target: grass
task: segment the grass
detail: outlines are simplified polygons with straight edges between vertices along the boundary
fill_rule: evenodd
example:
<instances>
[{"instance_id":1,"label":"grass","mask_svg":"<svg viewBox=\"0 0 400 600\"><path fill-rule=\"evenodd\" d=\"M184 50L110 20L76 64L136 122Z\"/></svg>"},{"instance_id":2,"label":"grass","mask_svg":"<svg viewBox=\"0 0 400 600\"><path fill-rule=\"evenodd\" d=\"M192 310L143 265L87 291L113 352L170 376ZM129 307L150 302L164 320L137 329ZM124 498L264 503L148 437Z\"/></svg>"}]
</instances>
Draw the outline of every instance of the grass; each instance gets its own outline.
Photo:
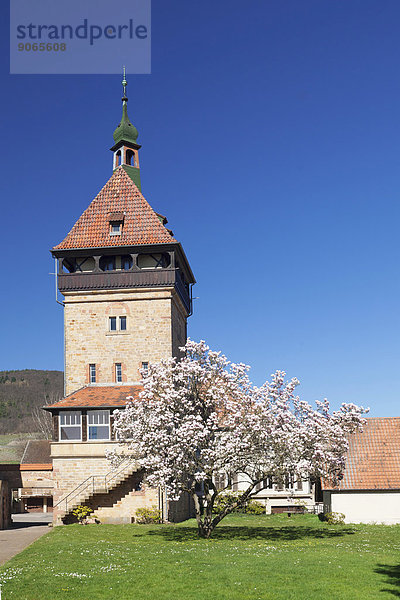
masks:
<instances>
[{"instance_id":1,"label":"grass","mask_svg":"<svg viewBox=\"0 0 400 600\"><path fill-rule=\"evenodd\" d=\"M151 526L127 525L73 525L55 528L0 569L0 581L3 585L3 599L34 600L101 600L119 599L124 600L195 600L212 598L218 600L320 600L322 596L330 600L373 600L400 597L400 526L357 525L351 526L329 526L311 515L287 517L283 515L267 516L234 515L226 518L216 531L213 540L198 540L193 520L177 525Z\"/></svg>"},{"instance_id":2,"label":"grass","mask_svg":"<svg viewBox=\"0 0 400 600\"><path fill-rule=\"evenodd\" d=\"M5 463L12 464L19 463L26 445L26 442L30 439L39 439L41 434L29 433L15 433L13 434L0 434L0 463Z\"/></svg>"}]
</instances>

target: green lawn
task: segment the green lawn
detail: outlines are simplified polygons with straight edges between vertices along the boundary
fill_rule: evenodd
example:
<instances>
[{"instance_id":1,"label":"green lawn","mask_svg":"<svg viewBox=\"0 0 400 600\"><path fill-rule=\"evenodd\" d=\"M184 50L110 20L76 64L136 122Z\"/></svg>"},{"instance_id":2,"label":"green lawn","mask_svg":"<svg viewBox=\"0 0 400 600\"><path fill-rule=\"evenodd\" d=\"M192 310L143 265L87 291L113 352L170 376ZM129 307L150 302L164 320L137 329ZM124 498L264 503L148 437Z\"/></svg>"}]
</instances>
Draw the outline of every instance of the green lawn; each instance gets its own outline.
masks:
<instances>
[{"instance_id":1,"label":"green lawn","mask_svg":"<svg viewBox=\"0 0 400 600\"><path fill-rule=\"evenodd\" d=\"M373 600L400 597L400 526L330 526L309 515L289 518L282 515L257 517L244 515L236 515L228 518L218 527L212 540L197 539L194 520L178 525L149 526L129 525L73 525L55 528L0 569L0 581L3 585L3 600L56 600L60 598L86 600L136 599L145 600L251 600L313 600L352 599Z\"/></svg>"}]
</instances>

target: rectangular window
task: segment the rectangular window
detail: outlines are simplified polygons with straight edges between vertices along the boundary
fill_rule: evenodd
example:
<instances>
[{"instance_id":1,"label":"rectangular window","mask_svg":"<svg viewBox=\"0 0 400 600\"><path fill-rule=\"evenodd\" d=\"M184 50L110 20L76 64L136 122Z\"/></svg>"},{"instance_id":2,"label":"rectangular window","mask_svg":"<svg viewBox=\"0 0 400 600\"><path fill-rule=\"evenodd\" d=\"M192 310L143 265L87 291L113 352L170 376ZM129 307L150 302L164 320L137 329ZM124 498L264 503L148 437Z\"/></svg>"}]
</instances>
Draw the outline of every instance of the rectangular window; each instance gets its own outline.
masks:
<instances>
[{"instance_id":1,"label":"rectangular window","mask_svg":"<svg viewBox=\"0 0 400 600\"><path fill-rule=\"evenodd\" d=\"M115 223L111 223L110 228L110 235L121 235L122 229L122 223L118 222L113 222Z\"/></svg>"},{"instance_id":2,"label":"rectangular window","mask_svg":"<svg viewBox=\"0 0 400 600\"><path fill-rule=\"evenodd\" d=\"M149 365L149 363L147 362L142 362L142 367L143 375L146 376L148 375Z\"/></svg>"},{"instance_id":3,"label":"rectangular window","mask_svg":"<svg viewBox=\"0 0 400 600\"><path fill-rule=\"evenodd\" d=\"M225 484L226 478L224 473L218 473L214 475L214 482L217 489L219 491L223 490L225 488Z\"/></svg>"},{"instance_id":4,"label":"rectangular window","mask_svg":"<svg viewBox=\"0 0 400 600\"><path fill-rule=\"evenodd\" d=\"M60 432L59 439L62 440L81 440L81 411L66 411L59 413Z\"/></svg>"},{"instance_id":5,"label":"rectangular window","mask_svg":"<svg viewBox=\"0 0 400 600\"><path fill-rule=\"evenodd\" d=\"M236 473L233 477L233 480L232 491L237 492L239 488L238 481L238 476Z\"/></svg>"},{"instance_id":6,"label":"rectangular window","mask_svg":"<svg viewBox=\"0 0 400 600\"><path fill-rule=\"evenodd\" d=\"M132 266L132 257L129 255L123 255L125 256L121 256L121 268L124 270L130 270Z\"/></svg>"},{"instance_id":7,"label":"rectangular window","mask_svg":"<svg viewBox=\"0 0 400 600\"><path fill-rule=\"evenodd\" d=\"M87 412L88 432L88 440L110 440L110 410L90 410Z\"/></svg>"},{"instance_id":8,"label":"rectangular window","mask_svg":"<svg viewBox=\"0 0 400 600\"><path fill-rule=\"evenodd\" d=\"M109 317L109 330L112 331L116 331L117 329L117 320L115 316L111 316L113 317Z\"/></svg>"},{"instance_id":9,"label":"rectangular window","mask_svg":"<svg viewBox=\"0 0 400 600\"><path fill-rule=\"evenodd\" d=\"M100 266L104 271L108 271L115 270L116 266L115 265L115 257L111 257L113 256L109 257L104 257L104 261L103 262L101 258L102 264L101 262Z\"/></svg>"},{"instance_id":10,"label":"rectangular window","mask_svg":"<svg viewBox=\"0 0 400 600\"><path fill-rule=\"evenodd\" d=\"M90 383L96 383L96 365L94 364L90 364L89 367L89 379Z\"/></svg>"},{"instance_id":11,"label":"rectangular window","mask_svg":"<svg viewBox=\"0 0 400 600\"><path fill-rule=\"evenodd\" d=\"M272 477L267 477L263 482L263 487L267 489L273 489L273 481Z\"/></svg>"},{"instance_id":12,"label":"rectangular window","mask_svg":"<svg viewBox=\"0 0 400 600\"><path fill-rule=\"evenodd\" d=\"M121 383L122 381L122 367L121 363L116 363L115 366L115 380L117 383Z\"/></svg>"},{"instance_id":13,"label":"rectangular window","mask_svg":"<svg viewBox=\"0 0 400 600\"><path fill-rule=\"evenodd\" d=\"M119 319L119 326L121 331L126 331L127 327L126 328L127 322L126 316L120 316Z\"/></svg>"}]
</instances>

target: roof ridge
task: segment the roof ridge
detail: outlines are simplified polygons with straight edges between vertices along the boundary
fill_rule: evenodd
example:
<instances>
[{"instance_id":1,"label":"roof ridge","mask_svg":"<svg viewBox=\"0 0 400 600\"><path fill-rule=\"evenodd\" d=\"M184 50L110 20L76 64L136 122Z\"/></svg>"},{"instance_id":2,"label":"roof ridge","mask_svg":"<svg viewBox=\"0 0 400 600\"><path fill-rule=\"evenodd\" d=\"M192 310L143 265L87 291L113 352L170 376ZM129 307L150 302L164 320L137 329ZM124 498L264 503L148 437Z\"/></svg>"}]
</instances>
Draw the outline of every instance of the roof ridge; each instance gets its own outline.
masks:
<instances>
[{"instance_id":1,"label":"roof ridge","mask_svg":"<svg viewBox=\"0 0 400 600\"><path fill-rule=\"evenodd\" d=\"M22 463L27 452L27 449L29 445L31 440L28 440L24 450L23 454L21 458L20 463Z\"/></svg>"},{"instance_id":2,"label":"roof ridge","mask_svg":"<svg viewBox=\"0 0 400 600\"><path fill-rule=\"evenodd\" d=\"M157 212L155 211L145 197L142 192L131 178L127 172L123 167L123 165L120 165L116 170L117 172L120 168L125 178L127 178L129 184L133 185L140 197L148 207L157 219L157 225L162 228L163 231L167 229L165 227L161 222ZM164 218L167 218L162 215L160 215Z\"/></svg>"}]
</instances>

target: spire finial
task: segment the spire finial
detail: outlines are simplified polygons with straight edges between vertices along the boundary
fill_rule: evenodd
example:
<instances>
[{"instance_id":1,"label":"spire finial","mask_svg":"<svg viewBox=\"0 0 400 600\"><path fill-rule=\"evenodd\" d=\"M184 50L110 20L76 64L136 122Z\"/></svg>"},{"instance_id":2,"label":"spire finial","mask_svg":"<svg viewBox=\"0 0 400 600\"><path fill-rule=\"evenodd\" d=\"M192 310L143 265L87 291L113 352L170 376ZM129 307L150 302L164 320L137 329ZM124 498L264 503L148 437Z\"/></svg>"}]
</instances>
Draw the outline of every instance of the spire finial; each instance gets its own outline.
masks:
<instances>
[{"instance_id":1,"label":"spire finial","mask_svg":"<svg viewBox=\"0 0 400 600\"><path fill-rule=\"evenodd\" d=\"M123 67L123 78L122 82L123 90L123 96L122 100L126 102L128 99L126 95L126 89L127 85L126 76L126 69L124 65Z\"/></svg>"}]
</instances>

